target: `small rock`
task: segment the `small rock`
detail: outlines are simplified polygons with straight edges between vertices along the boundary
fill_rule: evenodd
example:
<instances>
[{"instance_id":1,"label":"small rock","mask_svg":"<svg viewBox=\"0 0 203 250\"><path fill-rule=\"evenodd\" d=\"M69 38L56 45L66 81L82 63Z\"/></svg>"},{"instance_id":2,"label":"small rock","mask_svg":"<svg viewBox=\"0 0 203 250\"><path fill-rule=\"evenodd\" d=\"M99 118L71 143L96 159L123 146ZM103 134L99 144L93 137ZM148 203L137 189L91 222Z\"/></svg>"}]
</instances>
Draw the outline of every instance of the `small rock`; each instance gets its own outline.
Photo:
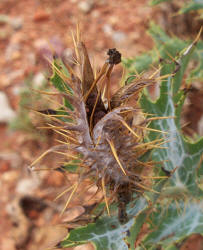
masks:
<instances>
[{"instance_id":1,"label":"small rock","mask_svg":"<svg viewBox=\"0 0 203 250\"><path fill-rule=\"evenodd\" d=\"M118 31L115 31L114 33L113 31L112 38L115 43L122 43L126 38L126 34L122 32Z\"/></svg>"},{"instance_id":2,"label":"small rock","mask_svg":"<svg viewBox=\"0 0 203 250\"><path fill-rule=\"evenodd\" d=\"M12 94L16 95L14 96L19 96L22 92L24 88L23 87L18 85L19 86L14 86L12 89ZM21 84L23 84L22 82Z\"/></svg>"},{"instance_id":3,"label":"small rock","mask_svg":"<svg viewBox=\"0 0 203 250\"><path fill-rule=\"evenodd\" d=\"M103 24L103 29L104 33L108 36L111 36L113 41L116 43L120 43L124 41L126 38L126 34L124 32L118 31L114 31L111 25L109 24L105 24L104 26Z\"/></svg>"},{"instance_id":4,"label":"small rock","mask_svg":"<svg viewBox=\"0 0 203 250\"><path fill-rule=\"evenodd\" d=\"M111 25L107 24L106 24L104 25L103 26L103 30L105 34L110 36L112 34L113 30Z\"/></svg>"},{"instance_id":5,"label":"small rock","mask_svg":"<svg viewBox=\"0 0 203 250\"><path fill-rule=\"evenodd\" d=\"M82 12L86 14L91 11L92 7L93 9L94 2L90 0L89 1L85 0L87 1L83 1L79 2L78 7Z\"/></svg>"},{"instance_id":6,"label":"small rock","mask_svg":"<svg viewBox=\"0 0 203 250\"><path fill-rule=\"evenodd\" d=\"M108 21L111 25L115 25L120 22L119 17L119 16L112 15L114 16L110 16Z\"/></svg>"},{"instance_id":7,"label":"small rock","mask_svg":"<svg viewBox=\"0 0 203 250\"><path fill-rule=\"evenodd\" d=\"M39 10L35 12L33 19L35 22L47 21L50 17L50 15L48 13L43 10Z\"/></svg>"},{"instance_id":8,"label":"small rock","mask_svg":"<svg viewBox=\"0 0 203 250\"><path fill-rule=\"evenodd\" d=\"M92 11L92 14L91 14L93 18L98 18L100 16L100 12L97 10Z\"/></svg>"},{"instance_id":9,"label":"small rock","mask_svg":"<svg viewBox=\"0 0 203 250\"><path fill-rule=\"evenodd\" d=\"M39 185L40 183L36 179L30 178L24 178L26 179L21 179L18 183L16 188L16 192L19 194L24 195L33 194L33 193Z\"/></svg>"},{"instance_id":10,"label":"small rock","mask_svg":"<svg viewBox=\"0 0 203 250\"><path fill-rule=\"evenodd\" d=\"M69 62L69 65L71 61L73 56L73 50L71 48L67 48L63 51L62 56L62 57L65 62Z\"/></svg>"},{"instance_id":11,"label":"small rock","mask_svg":"<svg viewBox=\"0 0 203 250\"><path fill-rule=\"evenodd\" d=\"M19 177L19 172L16 170L11 170L9 171L8 171L2 174L1 179L0 186L2 185L1 189L2 188L3 188L5 182L8 186L8 184L15 183Z\"/></svg>"},{"instance_id":12,"label":"small rock","mask_svg":"<svg viewBox=\"0 0 203 250\"><path fill-rule=\"evenodd\" d=\"M46 80L46 79L43 73L40 72L36 74L33 79L34 88L38 88L42 87L44 83Z\"/></svg>"},{"instance_id":13,"label":"small rock","mask_svg":"<svg viewBox=\"0 0 203 250\"><path fill-rule=\"evenodd\" d=\"M9 104L8 98L7 97L5 93L4 92L0 92L0 108L1 106L0 113L0 122L3 123L7 123L14 119L16 117L16 113L12 110Z\"/></svg>"},{"instance_id":14,"label":"small rock","mask_svg":"<svg viewBox=\"0 0 203 250\"><path fill-rule=\"evenodd\" d=\"M12 43L9 43L7 47L5 52L5 56L6 60L11 61L16 59L20 57L21 55L20 51L21 47L20 49L20 44L11 42Z\"/></svg>"},{"instance_id":15,"label":"small rock","mask_svg":"<svg viewBox=\"0 0 203 250\"><path fill-rule=\"evenodd\" d=\"M9 22L11 26L14 30L20 30L22 28L23 24L23 19L20 17L16 17L11 19L10 20Z\"/></svg>"},{"instance_id":16,"label":"small rock","mask_svg":"<svg viewBox=\"0 0 203 250\"><path fill-rule=\"evenodd\" d=\"M9 23L9 21L10 19L8 15L1 14L0 17L0 24L4 24Z\"/></svg>"}]
</instances>

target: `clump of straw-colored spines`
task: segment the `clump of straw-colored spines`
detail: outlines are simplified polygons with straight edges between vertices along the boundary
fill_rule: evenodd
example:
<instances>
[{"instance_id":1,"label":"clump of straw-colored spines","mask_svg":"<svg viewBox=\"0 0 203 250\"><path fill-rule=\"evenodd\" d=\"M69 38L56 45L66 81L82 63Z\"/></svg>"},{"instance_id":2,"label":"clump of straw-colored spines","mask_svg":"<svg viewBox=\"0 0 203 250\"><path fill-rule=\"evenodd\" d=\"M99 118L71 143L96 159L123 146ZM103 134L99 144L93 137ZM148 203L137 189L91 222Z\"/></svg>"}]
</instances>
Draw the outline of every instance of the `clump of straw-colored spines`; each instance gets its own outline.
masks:
<instances>
[{"instance_id":1,"label":"clump of straw-colored spines","mask_svg":"<svg viewBox=\"0 0 203 250\"><path fill-rule=\"evenodd\" d=\"M162 132L148 127L150 122L159 118L149 116L143 113L138 104L139 95L143 88L156 83L157 79L152 76L148 79L137 76L131 83L123 86L112 97L110 96L111 80L111 73L116 64L121 63L121 54L115 49L109 49L107 58L99 73L94 74L85 45L81 40L78 34L74 40L76 59L76 66L79 66L80 72L79 77L69 65L66 66L69 72L68 78L53 62L53 69L60 77L63 81L64 92L51 92L43 94L55 95L59 95L70 102L73 108L72 110L64 106L64 110L67 111L68 117L72 120L66 121L58 120L59 116L56 110L39 111L42 113L51 117L54 123L48 125L54 130L64 136L65 140L61 145L55 146L44 153L35 161L32 163L31 168L37 163L37 161L50 152L61 152L64 156L67 163L79 158L78 168L77 172L79 175L78 182L68 189L70 193L68 200L63 210L64 212L74 194L83 181L88 178L91 182L96 184L99 190L103 191L103 202L105 202L107 213L110 214L110 204L117 203L119 220L124 223L127 219L126 206L131 200L134 192L141 194L146 190L153 191L149 184L149 175L154 164L152 161L148 162L143 162L138 159L153 148L159 148L164 143L164 139L157 139L153 141L146 141L147 132L151 130L158 132Z\"/></svg>"}]
</instances>

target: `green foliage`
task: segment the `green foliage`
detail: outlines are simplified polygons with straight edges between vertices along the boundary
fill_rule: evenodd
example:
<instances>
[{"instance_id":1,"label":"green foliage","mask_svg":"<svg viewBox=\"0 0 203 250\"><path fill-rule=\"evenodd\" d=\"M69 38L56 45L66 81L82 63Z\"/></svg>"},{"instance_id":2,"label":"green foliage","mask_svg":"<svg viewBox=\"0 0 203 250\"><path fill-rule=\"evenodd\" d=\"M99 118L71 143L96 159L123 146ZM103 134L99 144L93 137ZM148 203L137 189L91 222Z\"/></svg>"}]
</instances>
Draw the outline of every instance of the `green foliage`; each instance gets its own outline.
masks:
<instances>
[{"instance_id":1,"label":"green foliage","mask_svg":"<svg viewBox=\"0 0 203 250\"><path fill-rule=\"evenodd\" d=\"M62 165L62 169L67 171L71 173L75 173L77 170L79 166L78 165L80 162L80 160L76 160L78 159L74 160L73 160L63 166Z\"/></svg>"},{"instance_id":2,"label":"green foliage","mask_svg":"<svg viewBox=\"0 0 203 250\"><path fill-rule=\"evenodd\" d=\"M65 240L61 242L61 247L69 247L78 245L83 244L87 242L92 242L98 250L109 249L115 250L119 249L126 250L128 249L127 244L123 240L128 234L130 229L135 221L134 216L135 216L146 207L147 204L144 198L140 198L135 202L133 207L128 209L128 214L131 219L125 224L121 225L116 216L108 217L107 216L97 220L95 223L91 223L84 227L79 228L72 230L68 236Z\"/></svg>"},{"instance_id":3,"label":"green foliage","mask_svg":"<svg viewBox=\"0 0 203 250\"><path fill-rule=\"evenodd\" d=\"M170 2L172 0L152 0L150 3L151 5L155 5L159 4L163 2Z\"/></svg>"},{"instance_id":4,"label":"green foliage","mask_svg":"<svg viewBox=\"0 0 203 250\"><path fill-rule=\"evenodd\" d=\"M150 65L155 65L159 64L160 59L167 60L171 61L171 57L178 58L178 53L188 46L192 41L184 41L175 37L170 37L166 34L165 34L161 28L153 23L151 23L150 27L148 32L153 39L156 46L150 51L146 52L140 56L136 56L136 58L127 58L123 59L123 64L128 70L129 74L133 74L140 73L149 69ZM191 61L194 60L197 65L193 70L189 73L187 81L198 80L203 80L203 42L201 41L197 43L196 49L192 55Z\"/></svg>"},{"instance_id":5,"label":"green foliage","mask_svg":"<svg viewBox=\"0 0 203 250\"><path fill-rule=\"evenodd\" d=\"M61 247L71 247L83 244L87 242L92 242L97 250L105 249L116 250L135 249L135 242L139 238L144 224L148 229L140 241L136 249L154 249L158 247L162 249L176 249L176 243L180 243L188 236L194 233L203 233L203 190L201 190L203 173L200 159L203 153L203 137L195 142L190 139L185 137L181 130L180 119L182 108L185 98L185 93L182 89L183 80L186 82L203 79L203 45L202 41L194 44L189 41L183 41L175 37L169 37L166 33L153 23L148 31L154 40L155 48L135 58L122 60L124 64L128 69L130 75L135 75L148 69L152 64L159 67L161 59L161 69L160 76L168 76L160 83L160 97L154 102L151 101L147 91L141 96L140 104L144 112L154 115L156 117L169 117L166 119L155 120L150 124L151 128L167 132L167 134L162 135L165 141L162 148L158 148L153 150L150 155L151 160L164 163L157 165L154 171L155 176L164 176L168 174L169 178L154 180L152 184L152 189L156 192L146 191L142 197L134 193L135 199L127 206L128 221L122 224L119 221L117 215L117 208L109 207L112 211L111 216L103 215L95 221L84 226L70 231L68 235L60 244ZM61 61L56 59L53 64L53 74L50 80L55 87L61 92L70 96L75 96L72 90L68 85L68 73L65 67ZM77 172L80 160L74 160L61 167L64 170L72 173ZM68 112L61 108L56 114L65 116L57 118L71 124ZM74 106L68 101L68 98L64 98L64 104L70 111L74 110ZM146 140L153 140L157 139L157 133L151 131ZM194 62L196 66L191 72L187 72L188 65ZM159 133L158 138L162 137Z\"/></svg>"},{"instance_id":6,"label":"green foliage","mask_svg":"<svg viewBox=\"0 0 203 250\"><path fill-rule=\"evenodd\" d=\"M136 249L156 249L156 247L161 247L161 249L177 249L175 244L179 243L188 236L194 233L203 233L203 192L200 187L202 178L201 173L198 168L202 169L202 164L200 167L200 159L203 152L203 137L195 142L185 137L180 128L180 119L181 111L185 98L185 94L181 87L183 80L186 76L190 82L193 79L202 79L202 42L198 42L196 48L194 43L185 42L175 37L171 38L166 35L160 28L153 24L149 31L155 42L156 48L135 59L125 59L124 63L129 70L130 74L135 74L149 68L152 63L157 65L161 56L162 60L161 76L168 75L166 79L161 82L160 91L160 97L153 103L147 93L143 94L140 100L141 106L145 113L149 113L159 117L170 117L167 119L162 119L153 121L150 126L155 129L168 132L164 137L165 141L163 148L153 149L151 156L155 162L166 161L162 164L158 164L155 173L157 176L161 176L165 173L171 173L170 178L153 181L152 189L159 193L147 191L142 197L138 196L128 207L127 211L129 220L122 225L115 216L102 216L95 222L91 223L86 226L71 230L66 239L61 242L61 247L72 247L88 242L92 242L96 249L122 250L129 249L135 249L135 243L138 238L144 224L148 226L148 231L142 239ZM188 65L193 60L200 61L197 67L191 72L186 74ZM151 140L157 139L157 133L151 132L148 139ZM173 60L170 58L174 58L179 65Z\"/></svg>"},{"instance_id":7,"label":"green foliage","mask_svg":"<svg viewBox=\"0 0 203 250\"><path fill-rule=\"evenodd\" d=\"M202 0L195 0L191 1L186 4L181 8L179 12L180 14L185 13L192 11L202 10L203 8L203 4Z\"/></svg>"},{"instance_id":8,"label":"green foliage","mask_svg":"<svg viewBox=\"0 0 203 250\"><path fill-rule=\"evenodd\" d=\"M178 59L181 68L174 77L168 77L167 81L161 83L160 97L155 103L151 102L147 96L143 95L141 99L141 105L144 110L155 115L166 116L176 116L176 119L171 119L155 121L150 125L154 128L162 130L169 131L169 142L166 143L167 149L161 149L154 151L153 156L154 160L159 160L170 159L164 165L164 170L176 170L170 178L168 182L163 188L160 198L155 206L156 210L150 214L150 230L153 230L143 240L142 244L148 249L155 246L160 246L164 249L167 247L172 246L174 242L178 242L182 240L187 236L193 233L202 233L202 221L203 217L202 204L202 197L203 193L199 186L199 179L197 175L197 169L203 150L203 138L194 143L184 137L180 129L180 120L181 108L186 95L180 88L188 64L194 53L192 46L190 46L185 50L183 50ZM175 65L163 64L161 75L173 73L175 69ZM155 135L151 134L152 139Z\"/></svg>"},{"instance_id":9,"label":"green foliage","mask_svg":"<svg viewBox=\"0 0 203 250\"><path fill-rule=\"evenodd\" d=\"M39 103L41 98L41 94L34 92L33 91L34 88L38 90L45 90L47 82L45 80L40 86L36 87L31 74L25 81L24 85L22 88L20 92L20 99L17 117L9 124L10 129L15 130L20 130L28 133L29 134L38 138L42 138L43 137L41 133L40 132L40 137L38 132L36 132L35 126L34 126L30 117L30 108L33 104L38 103Z\"/></svg>"},{"instance_id":10,"label":"green foliage","mask_svg":"<svg viewBox=\"0 0 203 250\"><path fill-rule=\"evenodd\" d=\"M172 247L173 243L177 243L183 240L187 236L193 233L202 233L203 221L202 202L198 201L190 200L189 204L185 204L184 201L180 202L171 202L169 205L165 204L168 208L163 208L164 203L157 204L156 210L150 214L150 223L151 221L150 229L152 229L152 232L148 234L144 240L143 239L143 244L147 250L151 247L161 245L163 250L168 247ZM156 230L154 230L154 225L156 225Z\"/></svg>"},{"instance_id":11,"label":"green foliage","mask_svg":"<svg viewBox=\"0 0 203 250\"><path fill-rule=\"evenodd\" d=\"M72 94L73 94L73 92L71 88L65 83L65 79L64 78L69 76L69 75L68 71L63 63L60 59L55 59L53 63L53 74L50 80L55 87L61 92L67 93L68 92ZM74 110L74 108L67 99L64 98L64 105L71 110Z\"/></svg>"},{"instance_id":12,"label":"green foliage","mask_svg":"<svg viewBox=\"0 0 203 250\"><path fill-rule=\"evenodd\" d=\"M191 11L193 11L202 10L203 8L203 4L202 0L192 0L187 2L186 2L179 11L179 14L187 13ZM163 2L172 2L172 0L153 0L149 3L152 5L156 5L159 4Z\"/></svg>"}]
</instances>

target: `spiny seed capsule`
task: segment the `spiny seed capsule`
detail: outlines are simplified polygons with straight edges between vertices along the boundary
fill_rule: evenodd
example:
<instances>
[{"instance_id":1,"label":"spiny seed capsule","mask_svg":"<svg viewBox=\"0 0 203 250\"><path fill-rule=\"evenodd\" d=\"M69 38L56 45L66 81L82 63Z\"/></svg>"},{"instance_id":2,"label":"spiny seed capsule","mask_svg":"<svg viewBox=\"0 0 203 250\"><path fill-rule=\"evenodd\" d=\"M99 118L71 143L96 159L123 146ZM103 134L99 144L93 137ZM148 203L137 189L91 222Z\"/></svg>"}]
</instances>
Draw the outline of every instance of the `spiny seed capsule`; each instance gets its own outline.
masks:
<instances>
[{"instance_id":1,"label":"spiny seed capsule","mask_svg":"<svg viewBox=\"0 0 203 250\"><path fill-rule=\"evenodd\" d=\"M121 62L121 53L115 49L109 49L107 53L109 57L106 61L98 74L94 75L86 48L82 41L79 39L75 41L75 48L77 59L81 74L80 77L68 64L66 66L69 73L68 77L60 68L60 66L55 59L53 66L54 74L50 79L59 91L58 95L62 97L64 105L59 104L59 109L50 109L38 111L42 114L49 116L53 121L53 125L48 124L49 127L64 137L64 144L55 146L48 150L34 162L31 166L35 165L40 158L50 152L61 152L64 158L63 172L67 171L69 166L75 164L77 168L78 180L72 187L68 189L70 196L62 212L66 209L71 199L87 178L90 182L90 186L94 184L103 194L103 199L98 200L98 203L105 202L107 213L110 214L110 204L117 203L118 209L118 217L121 223L125 223L128 219L126 208L127 204L133 199L133 193L141 194L146 190L151 191L149 177L153 164L153 162L144 162L140 160L141 156L164 143L163 139L158 139L148 142L144 141L147 134L149 122L157 118L149 118L143 113L138 104L139 95L143 88L156 82L155 78L147 79L138 78L129 84L122 87L111 97L108 91L111 85L110 78L113 67L117 64ZM107 108L104 100L107 99ZM57 94L53 92L53 97Z\"/></svg>"}]
</instances>

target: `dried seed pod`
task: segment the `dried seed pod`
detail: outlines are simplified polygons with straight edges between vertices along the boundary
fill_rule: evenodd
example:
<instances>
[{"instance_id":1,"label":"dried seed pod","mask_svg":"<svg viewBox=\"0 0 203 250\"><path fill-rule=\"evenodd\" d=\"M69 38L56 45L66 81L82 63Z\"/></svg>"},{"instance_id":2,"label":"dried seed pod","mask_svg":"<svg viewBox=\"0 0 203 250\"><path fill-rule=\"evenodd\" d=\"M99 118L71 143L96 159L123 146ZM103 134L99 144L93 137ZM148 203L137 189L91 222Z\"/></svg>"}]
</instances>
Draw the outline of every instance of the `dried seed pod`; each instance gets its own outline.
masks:
<instances>
[{"instance_id":1,"label":"dried seed pod","mask_svg":"<svg viewBox=\"0 0 203 250\"><path fill-rule=\"evenodd\" d=\"M141 111L137 102L139 94L144 87L155 83L156 79L139 79L119 89L110 101L111 110L106 110L101 98L104 88L97 87L100 81L105 82L105 79L110 85L110 76L114 65L121 61L121 55L115 48L108 51L109 58L107 59L98 75L94 78L92 69L87 51L84 43L79 40L75 42L76 54L80 63L81 75L79 78L68 65L71 77L67 78L61 74L60 76L66 85L65 89L72 88L73 94L68 92L60 94L75 108L68 115L72 117L72 121L65 121L53 126L54 130L64 136L65 140L63 147L64 160L68 163L72 160L79 159L78 167L79 181L72 186L72 191L63 212L79 186L87 178L97 185L99 190L103 191L103 199L106 204L107 211L109 214L109 203L117 202L119 208L119 212L118 216L121 223L127 221L126 205L132 200L132 196L135 191L141 194L146 190L150 190L149 181L145 175L147 167L152 169L153 163L151 162L147 163L139 161L139 158L154 147L159 147L163 142L162 138L149 142L145 142L144 138L148 130L147 126L150 122ZM134 97L133 103L128 101Z\"/></svg>"},{"instance_id":2,"label":"dried seed pod","mask_svg":"<svg viewBox=\"0 0 203 250\"><path fill-rule=\"evenodd\" d=\"M119 105L123 105L132 98L133 98L134 102L137 102L138 100L139 94L142 89L147 86L149 86L156 83L155 79L139 79L119 89L112 97L110 102L111 108L115 108L121 106Z\"/></svg>"}]
</instances>

